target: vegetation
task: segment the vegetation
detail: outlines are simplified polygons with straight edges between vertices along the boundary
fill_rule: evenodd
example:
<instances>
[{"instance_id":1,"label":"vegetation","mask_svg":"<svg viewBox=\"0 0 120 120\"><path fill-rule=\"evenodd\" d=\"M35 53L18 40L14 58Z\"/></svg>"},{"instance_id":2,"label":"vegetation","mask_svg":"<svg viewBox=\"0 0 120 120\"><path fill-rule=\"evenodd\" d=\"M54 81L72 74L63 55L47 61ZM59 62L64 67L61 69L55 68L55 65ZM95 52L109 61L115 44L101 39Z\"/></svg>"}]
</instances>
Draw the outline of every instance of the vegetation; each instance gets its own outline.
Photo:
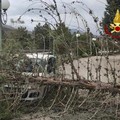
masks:
<instances>
[{"instance_id":1,"label":"vegetation","mask_svg":"<svg viewBox=\"0 0 120 120\"><path fill-rule=\"evenodd\" d=\"M104 14L103 25L110 25L110 23L113 23L113 20L115 16L117 9L119 9L120 3L120 1L118 0L107 0L106 10Z\"/></svg>"},{"instance_id":2,"label":"vegetation","mask_svg":"<svg viewBox=\"0 0 120 120\"><path fill-rule=\"evenodd\" d=\"M47 49L48 50L52 48L52 41L53 41L51 37L51 31L52 31L49 25L50 24L45 23L42 27L40 24L40 22L34 29L33 33L34 37L34 40L36 45L36 49L43 49L43 50Z\"/></svg>"},{"instance_id":3,"label":"vegetation","mask_svg":"<svg viewBox=\"0 0 120 120\"><path fill-rule=\"evenodd\" d=\"M119 48L119 44L116 44L114 40L106 35L98 37L95 41L91 39L94 37L90 31L88 31L89 27L85 24L87 28L85 32L83 33L76 32L72 34L69 29L65 23L67 21L62 21L60 13L57 4L56 0L53 0L53 5L50 5L44 1L40 1L43 12L39 9L39 16L42 17L45 11L50 17L55 19L55 24L50 23L46 17L44 25L38 24L30 34L26 28L20 27L7 35L5 43L2 51L0 55L0 120L9 120L13 118L16 113L34 112L38 110L44 111L43 118L48 111L56 113L57 111L57 117L50 117L54 119L61 118L67 113L75 115L78 113L82 113L84 115L84 119L91 120L98 120L105 119L107 120L120 119L120 113L119 115L120 106L119 108L120 102L119 100L120 96L120 85L118 84L120 76L120 72L119 68L120 64L119 59L114 53L114 58L110 56L108 51L113 51L113 52ZM42 49L43 53L46 49L53 52L56 57L55 68L56 66L56 72L52 74L46 74L45 70L41 71L42 77L38 75L40 74L35 75L35 68L33 67L32 75L28 76L23 74L23 70L18 70L17 68L20 64L20 60L24 60L25 50L32 52L38 53L37 49ZM33 102L28 102L20 100L24 92L25 94L27 90L34 89L41 90L41 86L49 86L44 90L42 98L37 101ZM74 8L74 14L76 18L79 17L83 20L80 16L79 12L73 7L71 11L71 15ZM62 3L63 11L65 11L67 7L64 3ZM27 10L27 12L31 12L35 9L33 8ZM91 10L90 8L88 14L93 15ZM93 20L97 23L97 19L93 16ZM8 85L10 85L7 90L3 89ZM86 7L81 1L82 7ZM21 68L27 66L24 64ZM72 4L73 4L77 1L73 1ZM108 3L111 4L109 0ZM40 65L37 66L40 68Z\"/></svg>"},{"instance_id":4,"label":"vegetation","mask_svg":"<svg viewBox=\"0 0 120 120\"><path fill-rule=\"evenodd\" d=\"M21 45L21 49L28 49L30 42L31 44L32 38L31 40L31 35L29 34L27 29L23 27L18 27L18 28L8 32L9 33L5 33L7 34L5 40L6 38L5 42L4 40L5 44L10 43L8 40L12 41L13 39L15 43L19 44L20 47Z\"/></svg>"}]
</instances>

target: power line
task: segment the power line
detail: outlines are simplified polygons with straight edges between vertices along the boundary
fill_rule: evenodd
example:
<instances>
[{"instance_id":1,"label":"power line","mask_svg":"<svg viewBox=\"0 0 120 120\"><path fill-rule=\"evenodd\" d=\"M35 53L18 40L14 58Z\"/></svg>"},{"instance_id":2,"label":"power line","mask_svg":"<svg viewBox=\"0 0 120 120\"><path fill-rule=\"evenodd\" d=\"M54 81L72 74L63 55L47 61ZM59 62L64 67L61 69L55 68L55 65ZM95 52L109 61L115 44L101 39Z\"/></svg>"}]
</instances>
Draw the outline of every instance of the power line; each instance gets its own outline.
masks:
<instances>
[{"instance_id":1,"label":"power line","mask_svg":"<svg viewBox=\"0 0 120 120\"><path fill-rule=\"evenodd\" d=\"M96 1L101 3L105 5L106 5L106 3L100 0L96 0Z\"/></svg>"}]
</instances>

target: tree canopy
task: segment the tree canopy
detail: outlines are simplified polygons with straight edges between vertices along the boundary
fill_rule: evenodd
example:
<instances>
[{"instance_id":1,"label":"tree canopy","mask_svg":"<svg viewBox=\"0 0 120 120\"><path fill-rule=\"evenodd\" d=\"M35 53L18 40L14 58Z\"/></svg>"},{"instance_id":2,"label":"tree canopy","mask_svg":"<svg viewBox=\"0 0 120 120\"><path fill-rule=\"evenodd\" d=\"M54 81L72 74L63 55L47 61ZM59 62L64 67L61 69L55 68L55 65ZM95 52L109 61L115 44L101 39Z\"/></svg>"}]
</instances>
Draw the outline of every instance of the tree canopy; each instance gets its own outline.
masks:
<instances>
[{"instance_id":1,"label":"tree canopy","mask_svg":"<svg viewBox=\"0 0 120 120\"><path fill-rule=\"evenodd\" d=\"M105 24L110 25L108 24L113 23L113 20L115 16L117 9L120 9L120 0L107 0L106 11L104 12L103 25L107 25Z\"/></svg>"},{"instance_id":2,"label":"tree canopy","mask_svg":"<svg viewBox=\"0 0 120 120\"><path fill-rule=\"evenodd\" d=\"M19 28L15 29L9 33L8 38L9 39L13 39L17 41L15 42L17 42L21 45L23 49L26 49L30 46L28 45L31 40L31 36L26 28L27 27L17 27Z\"/></svg>"},{"instance_id":3,"label":"tree canopy","mask_svg":"<svg viewBox=\"0 0 120 120\"><path fill-rule=\"evenodd\" d=\"M46 23L42 26L39 22L37 26L36 24L36 28L35 26L33 33L34 33L34 38L37 50L38 49L50 49L50 45L51 39L50 34L51 30L50 26Z\"/></svg>"}]
</instances>

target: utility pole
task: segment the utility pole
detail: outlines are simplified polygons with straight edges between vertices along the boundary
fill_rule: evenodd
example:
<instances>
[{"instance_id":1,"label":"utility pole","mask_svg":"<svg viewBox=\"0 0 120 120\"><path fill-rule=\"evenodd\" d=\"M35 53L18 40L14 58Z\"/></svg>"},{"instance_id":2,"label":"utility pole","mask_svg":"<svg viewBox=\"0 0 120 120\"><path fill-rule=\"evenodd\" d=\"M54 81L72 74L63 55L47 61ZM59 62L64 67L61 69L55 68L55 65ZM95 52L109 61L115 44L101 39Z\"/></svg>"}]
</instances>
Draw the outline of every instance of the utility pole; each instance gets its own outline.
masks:
<instances>
[{"instance_id":1,"label":"utility pole","mask_svg":"<svg viewBox=\"0 0 120 120\"><path fill-rule=\"evenodd\" d=\"M2 50L2 23L5 22L6 24L7 18L5 21L4 18L2 22L2 12L4 12L4 16L5 14L7 17L6 11L9 7L10 5L9 0L0 0L0 53ZM3 10L4 11L2 11L2 10Z\"/></svg>"},{"instance_id":2,"label":"utility pole","mask_svg":"<svg viewBox=\"0 0 120 120\"><path fill-rule=\"evenodd\" d=\"M2 21L1 17L2 13L1 7L2 3L2 0L0 0L0 53L2 50Z\"/></svg>"}]
</instances>

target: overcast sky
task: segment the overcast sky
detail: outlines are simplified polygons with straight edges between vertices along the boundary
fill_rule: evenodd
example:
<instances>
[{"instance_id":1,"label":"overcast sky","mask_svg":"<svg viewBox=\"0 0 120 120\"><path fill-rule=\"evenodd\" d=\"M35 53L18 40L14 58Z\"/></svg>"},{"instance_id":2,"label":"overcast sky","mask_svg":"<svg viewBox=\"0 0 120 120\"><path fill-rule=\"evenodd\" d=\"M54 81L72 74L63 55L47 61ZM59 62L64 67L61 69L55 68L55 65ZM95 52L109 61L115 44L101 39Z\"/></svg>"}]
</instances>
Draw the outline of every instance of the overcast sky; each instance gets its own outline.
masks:
<instances>
[{"instance_id":1,"label":"overcast sky","mask_svg":"<svg viewBox=\"0 0 120 120\"><path fill-rule=\"evenodd\" d=\"M77 1L81 1L86 4L72 4L72 8L71 6L71 2L74 0L56 0L58 5L59 11L61 15L62 19L66 24L67 25L71 28L78 29L78 21L79 21L79 25L81 29L85 29L84 25L81 19L79 17L77 22L76 18L74 14L68 14L65 17L65 14L63 14L65 11L62 6L63 6L63 2L66 7L67 7L66 9L68 13L70 13L70 11L73 11L73 6L81 15L88 23L88 25L93 33L96 34L97 29L92 17L87 13L88 9L89 8L93 10L95 16L99 18L99 21L101 21L101 20L104 15L106 0L79 0ZM8 14L8 23L6 24L13 26L13 27L17 27L21 25L19 24L13 24L9 21L12 19L17 20L21 14L22 15L28 8L36 8L43 6L41 5L43 4L36 2L40 0L9 0L10 2L10 7L7 12ZM39 17L37 12L35 13L29 12L28 14L28 12L22 16L21 20L24 20L25 22L24 26L31 31L32 31L34 27L39 23L37 22L31 23L31 19L32 19L36 20L40 22L41 18ZM54 21L48 16L49 15L45 13L42 14L45 18L49 19L49 22L54 23ZM52 1L53 0L42 0L49 3L50 5L53 4ZM32 4L34 3L31 1L33 1L37 4Z\"/></svg>"}]
</instances>

